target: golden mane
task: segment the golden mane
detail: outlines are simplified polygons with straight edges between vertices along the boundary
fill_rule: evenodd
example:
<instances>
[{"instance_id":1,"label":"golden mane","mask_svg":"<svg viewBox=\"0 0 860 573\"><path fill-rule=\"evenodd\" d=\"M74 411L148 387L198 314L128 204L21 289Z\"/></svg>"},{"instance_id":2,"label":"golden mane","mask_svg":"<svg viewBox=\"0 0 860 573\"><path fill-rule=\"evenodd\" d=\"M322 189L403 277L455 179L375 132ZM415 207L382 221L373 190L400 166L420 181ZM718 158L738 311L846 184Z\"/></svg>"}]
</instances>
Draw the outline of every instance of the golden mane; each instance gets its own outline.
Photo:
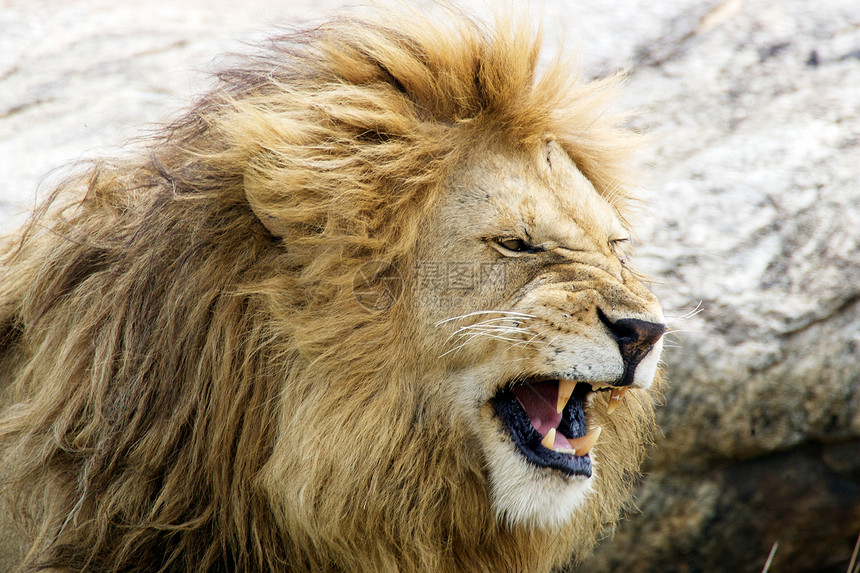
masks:
<instances>
[{"instance_id":1,"label":"golden mane","mask_svg":"<svg viewBox=\"0 0 860 573\"><path fill-rule=\"evenodd\" d=\"M582 83L561 59L537 74L540 40L526 23L500 17L489 27L446 7L436 19L409 13L342 17L272 39L265 52L219 74L218 86L134 159L95 162L86 172L62 183L29 226L7 245L0 267L0 380L6 407L0 419L0 480L34 537L22 570L222 571L337 570L541 570L565 562L571 549L546 535L506 528L489 512L483 465L467 428L457 424L421 382L441 375L417 330L406 295L385 312L370 312L356 302L352 282L360 266L374 260L413 269L421 227L446 189L445 183L477 141L496 140L521 148L552 134L598 191L621 207L628 181L623 166L635 140L606 109L617 80ZM604 524L616 518L625 485L639 461L651 405L644 397L616 429L627 465L612 470L616 489L597 495L574 530L585 552Z\"/></svg>"}]
</instances>

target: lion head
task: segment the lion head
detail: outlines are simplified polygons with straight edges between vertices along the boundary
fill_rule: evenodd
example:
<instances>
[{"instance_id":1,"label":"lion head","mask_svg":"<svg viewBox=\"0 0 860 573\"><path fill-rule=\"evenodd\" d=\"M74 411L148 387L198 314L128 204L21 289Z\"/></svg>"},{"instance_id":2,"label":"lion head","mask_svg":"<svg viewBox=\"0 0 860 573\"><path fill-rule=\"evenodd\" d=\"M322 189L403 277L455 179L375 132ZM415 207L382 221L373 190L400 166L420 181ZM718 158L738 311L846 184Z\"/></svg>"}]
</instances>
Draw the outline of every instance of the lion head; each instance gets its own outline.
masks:
<instances>
[{"instance_id":1,"label":"lion head","mask_svg":"<svg viewBox=\"0 0 860 573\"><path fill-rule=\"evenodd\" d=\"M78 570L177 571L265 570L544 571L588 550L602 528L616 520L653 425L651 404L664 327L660 305L627 264L629 177L623 166L636 140L607 109L616 81L580 82L560 59L538 75L539 40L526 25L501 17L488 27L445 7L438 18L406 13L343 17L273 39L267 52L219 75L220 84L138 157L99 163L64 183L7 250L0 269L0 377L7 403L0 425L3 482L29 532L26 567Z\"/></svg>"}]
</instances>

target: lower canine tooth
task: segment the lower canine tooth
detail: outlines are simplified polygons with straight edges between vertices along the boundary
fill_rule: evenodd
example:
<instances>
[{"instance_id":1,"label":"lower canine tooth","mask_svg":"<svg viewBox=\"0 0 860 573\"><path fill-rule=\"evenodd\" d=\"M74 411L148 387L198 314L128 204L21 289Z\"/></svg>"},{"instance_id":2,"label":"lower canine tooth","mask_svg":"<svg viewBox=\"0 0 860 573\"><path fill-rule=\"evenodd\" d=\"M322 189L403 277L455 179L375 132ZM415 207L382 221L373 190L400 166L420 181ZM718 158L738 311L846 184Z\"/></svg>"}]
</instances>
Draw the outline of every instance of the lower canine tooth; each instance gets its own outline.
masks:
<instances>
[{"instance_id":1,"label":"lower canine tooth","mask_svg":"<svg viewBox=\"0 0 860 573\"><path fill-rule=\"evenodd\" d=\"M555 443L557 439L557 431L553 427L542 440L541 444L546 448L556 452L571 455L575 455L577 451L570 446L571 445L565 446L564 444L569 442L566 437L562 436L562 445L559 447L555 447Z\"/></svg>"},{"instance_id":2,"label":"lower canine tooth","mask_svg":"<svg viewBox=\"0 0 860 573\"><path fill-rule=\"evenodd\" d=\"M572 448L576 451L576 455L581 456L587 455L596 442L603 428L598 427L581 437L568 440Z\"/></svg>"},{"instance_id":3,"label":"lower canine tooth","mask_svg":"<svg viewBox=\"0 0 860 573\"><path fill-rule=\"evenodd\" d=\"M552 450L554 445L556 434L556 428L551 428L544 438L541 441L541 445L546 448Z\"/></svg>"},{"instance_id":4,"label":"lower canine tooth","mask_svg":"<svg viewBox=\"0 0 860 573\"><path fill-rule=\"evenodd\" d=\"M628 387L622 388L613 388L611 392L606 412L608 414L612 414L618 406L621 400L628 390Z\"/></svg>"}]
</instances>

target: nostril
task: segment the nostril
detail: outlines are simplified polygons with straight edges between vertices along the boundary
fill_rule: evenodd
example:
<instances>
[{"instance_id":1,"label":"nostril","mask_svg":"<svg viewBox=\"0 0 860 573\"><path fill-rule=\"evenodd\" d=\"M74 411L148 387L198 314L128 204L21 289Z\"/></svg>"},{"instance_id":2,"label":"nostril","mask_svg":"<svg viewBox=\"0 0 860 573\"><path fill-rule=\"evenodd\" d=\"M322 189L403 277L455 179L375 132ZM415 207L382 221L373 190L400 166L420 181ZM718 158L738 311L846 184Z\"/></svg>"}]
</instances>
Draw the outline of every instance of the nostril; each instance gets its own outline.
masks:
<instances>
[{"instance_id":1,"label":"nostril","mask_svg":"<svg viewBox=\"0 0 860 573\"><path fill-rule=\"evenodd\" d=\"M624 353L628 350L646 351L658 341L666 331L666 325L637 319L622 319L615 321L610 320L598 307L597 313L600 320L605 325Z\"/></svg>"},{"instance_id":2,"label":"nostril","mask_svg":"<svg viewBox=\"0 0 860 573\"><path fill-rule=\"evenodd\" d=\"M642 347L650 347L657 343L665 332L666 326L660 323L655 323L634 319L623 319L615 322L616 328L624 332L629 333L624 340L629 343Z\"/></svg>"},{"instance_id":3,"label":"nostril","mask_svg":"<svg viewBox=\"0 0 860 573\"><path fill-rule=\"evenodd\" d=\"M619 386L627 386L633 383L636 368L640 362L651 350L660 339L666 330L665 324L629 318L612 321L598 307L597 315L617 344L624 366L624 373L614 385Z\"/></svg>"}]
</instances>

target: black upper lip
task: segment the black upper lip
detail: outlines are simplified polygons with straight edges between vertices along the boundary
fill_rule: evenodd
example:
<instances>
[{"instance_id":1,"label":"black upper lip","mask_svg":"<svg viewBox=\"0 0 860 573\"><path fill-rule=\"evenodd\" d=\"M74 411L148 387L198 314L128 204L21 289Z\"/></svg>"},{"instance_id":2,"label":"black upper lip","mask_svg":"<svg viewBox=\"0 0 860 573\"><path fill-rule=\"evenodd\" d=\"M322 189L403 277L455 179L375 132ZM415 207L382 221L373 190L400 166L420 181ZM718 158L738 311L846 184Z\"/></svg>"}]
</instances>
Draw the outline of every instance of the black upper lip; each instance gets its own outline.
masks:
<instances>
[{"instance_id":1,"label":"black upper lip","mask_svg":"<svg viewBox=\"0 0 860 573\"><path fill-rule=\"evenodd\" d=\"M553 451L541 445L541 436L532 425L527 414L516 398L509 385L496 394L492 400L496 413L505 424L510 432L513 442L528 461L538 466L554 469L568 476L576 475L590 477L593 472L589 455L576 456ZM579 382L562 413L562 419L556 431L569 438L581 437L587 433L584 408L587 395L591 392L591 385ZM534 380L526 380L518 383L528 383Z\"/></svg>"}]
</instances>

